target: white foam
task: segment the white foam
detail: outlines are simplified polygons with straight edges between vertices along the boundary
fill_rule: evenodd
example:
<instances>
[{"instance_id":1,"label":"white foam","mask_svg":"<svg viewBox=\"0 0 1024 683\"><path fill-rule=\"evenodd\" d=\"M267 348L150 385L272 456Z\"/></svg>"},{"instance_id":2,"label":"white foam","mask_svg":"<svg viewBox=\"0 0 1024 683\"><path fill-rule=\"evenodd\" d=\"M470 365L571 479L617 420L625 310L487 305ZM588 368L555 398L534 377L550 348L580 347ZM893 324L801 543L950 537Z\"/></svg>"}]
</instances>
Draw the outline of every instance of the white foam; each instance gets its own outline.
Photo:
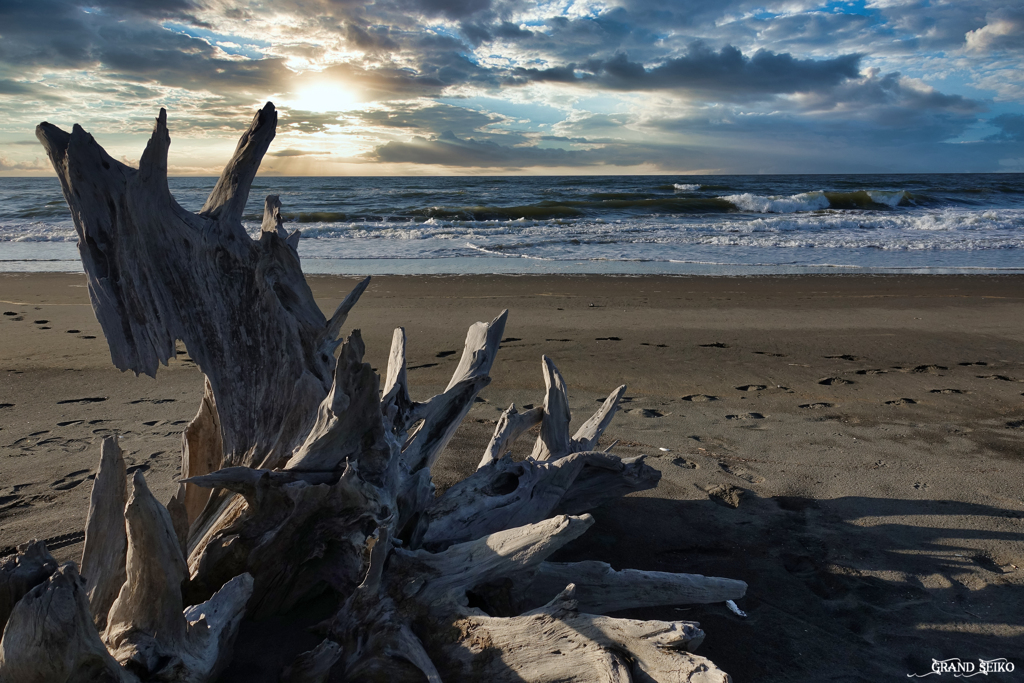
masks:
<instances>
[{"instance_id":1,"label":"white foam","mask_svg":"<svg viewBox=\"0 0 1024 683\"><path fill-rule=\"evenodd\" d=\"M696 191L701 188L701 184L681 184L677 183L673 185L674 189L678 191L689 192Z\"/></svg>"},{"instance_id":2,"label":"white foam","mask_svg":"<svg viewBox=\"0 0 1024 683\"><path fill-rule=\"evenodd\" d=\"M895 208L902 202L906 195L905 191L888 191L874 190L866 192L872 201L878 204L885 205Z\"/></svg>"},{"instance_id":3,"label":"white foam","mask_svg":"<svg viewBox=\"0 0 1024 683\"><path fill-rule=\"evenodd\" d=\"M756 213L791 213L823 210L829 208L830 204L823 191L816 191L787 196L761 196L748 193L720 197L731 203L741 210Z\"/></svg>"}]
</instances>

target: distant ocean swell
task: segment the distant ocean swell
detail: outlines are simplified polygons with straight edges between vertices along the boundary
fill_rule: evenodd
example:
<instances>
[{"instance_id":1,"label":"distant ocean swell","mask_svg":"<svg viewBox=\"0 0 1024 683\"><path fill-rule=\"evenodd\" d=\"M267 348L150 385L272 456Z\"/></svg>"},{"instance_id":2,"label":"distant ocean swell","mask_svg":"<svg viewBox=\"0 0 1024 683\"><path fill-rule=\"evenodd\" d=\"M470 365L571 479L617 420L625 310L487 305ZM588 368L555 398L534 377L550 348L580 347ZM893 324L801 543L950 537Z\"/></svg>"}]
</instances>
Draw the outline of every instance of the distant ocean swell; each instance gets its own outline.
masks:
<instances>
[{"instance_id":1,"label":"distant ocean swell","mask_svg":"<svg viewBox=\"0 0 1024 683\"><path fill-rule=\"evenodd\" d=\"M690 264L713 274L717 265L758 268L758 273L787 268L976 269L1024 271L1024 175L953 176L762 176L679 179L636 176L556 178L265 178L253 188L245 224L253 236L258 233L263 194L280 193L290 228L301 229L300 255L313 268L341 268L324 264L410 260L440 260L491 259L516 272L515 262L537 264L528 272L542 272L548 262L558 272L585 272L591 266L570 264L600 263L601 272L633 272L628 265L617 271L613 263ZM0 179L0 269L78 269L75 230L55 179ZM171 178L171 191L183 206L194 209L201 205L214 180ZM673 267L663 272L690 272Z\"/></svg>"}]
</instances>

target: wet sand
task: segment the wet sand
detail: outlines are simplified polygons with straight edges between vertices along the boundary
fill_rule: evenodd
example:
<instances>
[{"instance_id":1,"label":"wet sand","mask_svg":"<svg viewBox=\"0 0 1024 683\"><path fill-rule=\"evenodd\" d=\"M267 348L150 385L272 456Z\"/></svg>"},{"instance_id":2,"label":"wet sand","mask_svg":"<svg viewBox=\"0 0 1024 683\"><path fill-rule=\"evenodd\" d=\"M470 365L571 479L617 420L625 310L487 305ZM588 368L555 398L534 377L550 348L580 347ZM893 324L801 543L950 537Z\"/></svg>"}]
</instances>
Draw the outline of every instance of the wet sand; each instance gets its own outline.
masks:
<instances>
[{"instance_id":1,"label":"wet sand","mask_svg":"<svg viewBox=\"0 0 1024 683\"><path fill-rule=\"evenodd\" d=\"M622 456L643 454L664 475L658 487L596 509L597 524L554 559L603 559L614 566L720 575L748 581L744 620L721 605L637 610L631 616L700 621L709 635L699 651L741 681L906 680L907 674L928 672L932 659L1009 657L1024 671L1024 387L1024 276L813 276L791 277L398 276L376 277L346 325L363 331L369 363L383 371L394 326L405 326L409 342L409 377L414 397L421 399L443 389L458 360L467 326L510 308L505 338L488 387L436 467L435 480L442 489L473 470L504 407L542 403L541 353L551 356L568 382L576 425L619 383L629 386L623 406L602 441ZM199 406L203 378L185 350L153 379L114 370L80 274L0 275L0 556L32 537L46 538L59 560L78 559L100 436L119 432L130 468L143 469L157 497L169 498L178 476L181 430ZM310 284L324 310L333 309L356 279L311 275Z\"/></svg>"}]
</instances>

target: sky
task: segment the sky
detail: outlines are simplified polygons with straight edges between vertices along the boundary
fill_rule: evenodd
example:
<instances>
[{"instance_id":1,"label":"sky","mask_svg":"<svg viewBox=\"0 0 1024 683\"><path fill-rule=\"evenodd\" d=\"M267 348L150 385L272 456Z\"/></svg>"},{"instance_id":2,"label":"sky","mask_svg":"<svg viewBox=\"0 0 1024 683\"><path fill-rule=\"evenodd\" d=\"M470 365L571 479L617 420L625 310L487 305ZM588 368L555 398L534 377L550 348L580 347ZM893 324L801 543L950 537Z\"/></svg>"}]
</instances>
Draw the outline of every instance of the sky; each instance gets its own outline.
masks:
<instances>
[{"instance_id":1,"label":"sky","mask_svg":"<svg viewBox=\"0 0 1024 683\"><path fill-rule=\"evenodd\" d=\"M1024 0L779 0L566 0L542 3L524 0L92 0L0 0L0 176L53 174L33 131L43 119L66 129L80 123L115 157L135 166L161 107L167 108L171 138L171 175L217 175L258 107L271 100L280 111L278 133L260 173L287 175L344 175L1024 172Z\"/></svg>"}]
</instances>

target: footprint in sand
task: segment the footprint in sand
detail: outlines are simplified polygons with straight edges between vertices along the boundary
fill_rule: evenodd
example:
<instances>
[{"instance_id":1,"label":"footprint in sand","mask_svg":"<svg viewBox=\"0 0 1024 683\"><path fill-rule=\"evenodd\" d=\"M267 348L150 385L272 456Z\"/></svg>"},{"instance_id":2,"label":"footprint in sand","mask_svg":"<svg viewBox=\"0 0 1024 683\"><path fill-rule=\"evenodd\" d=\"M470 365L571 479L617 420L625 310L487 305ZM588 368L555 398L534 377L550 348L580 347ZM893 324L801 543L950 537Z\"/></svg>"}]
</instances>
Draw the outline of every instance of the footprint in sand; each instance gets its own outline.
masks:
<instances>
[{"instance_id":1,"label":"footprint in sand","mask_svg":"<svg viewBox=\"0 0 1024 683\"><path fill-rule=\"evenodd\" d=\"M927 373L936 374L941 370L945 370L949 369L945 366L930 364L928 365L921 365L917 366L911 370L911 372L920 374L921 373Z\"/></svg>"},{"instance_id":2,"label":"footprint in sand","mask_svg":"<svg viewBox=\"0 0 1024 683\"><path fill-rule=\"evenodd\" d=\"M957 365L964 366L988 366L987 362L981 361L975 361L973 362L961 362Z\"/></svg>"},{"instance_id":3,"label":"footprint in sand","mask_svg":"<svg viewBox=\"0 0 1024 683\"><path fill-rule=\"evenodd\" d=\"M128 402L131 404L139 404L143 403L162 404L176 401L172 398L150 399L146 399L141 399L135 400Z\"/></svg>"},{"instance_id":4,"label":"footprint in sand","mask_svg":"<svg viewBox=\"0 0 1024 683\"><path fill-rule=\"evenodd\" d=\"M0 409L11 408L15 407L15 404L9 403L0 403Z\"/></svg>"},{"instance_id":5,"label":"footprint in sand","mask_svg":"<svg viewBox=\"0 0 1024 683\"><path fill-rule=\"evenodd\" d=\"M6 311L2 314L5 316L13 317L18 315L18 313L16 312L10 311Z\"/></svg>"},{"instance_id":6,"label":"footprint in sand","mask_svg":"<svg viewBox=\"0 0 1024 683\"><path fill-rule=\"evenodd\" d=\"M874 375L887 374L887 370L877 369L863 369L856 371L856 374L861 375Z\"/></svg>"},{"instance_id":7,"label":"footprint in sand","mask_svg":"<svg viewBox=\"0 0 1024 683\"><path fill-rule=\"evenodd\" d=\"M547 339L544 341L551 342L570 342L574 340L570 339Z\"/></svg>"},{"instance_id":8,"label":"footprint in sand","mask_svg":"<svg viewBox=\"0 0 1024 683\"><path fill-rule=\"evenodd\" d=\"M849 354L843 354L841 355L831 355L823 357L829 359L840 359L850 361L858 361L862 359L860 357Z\"/></svg>"},{"instance_id":9,"label":"footprint in sand","mask_svg":"<svg viewBox=\"0 0 1024 683\"><path fill-rule=\"evenodd\" d=\"M434 367L438 365L437 363L428 363L412 366L408 366L408 370L422 369L427 368Z\"/></svg>"},{"instance_id":10,"label":"footprint in sand","mask_svg":"<svg viewBox=\"0 0 1024 683\"><path fill-rule=\"evenodd\" d=\"M818 383L820 385L834 386L841 385L849 385L854 383L853 381L849 380L839 377L829 377L819 380Z\"/></svg>"},{"instance_id":11,"label":"footprint in sand","mask_svg":"<svg viewBox=\"0 0 1024 683\"><path fill-rule=\"evenodd\" d=\"M35 319L34 324L40 325L44 325L48 323L50 321L46 320L36 320Z\"/></svg>"},{"instance_id":12,"label":"footprint in sand","mask_svg":"<svg viewBox=\"0 0 1024 683\"><path fill-rule=\"evenodd\" d=\"M709 497L712 501L724 506L735 509L739 507L741 497L745 491L738 487L727 484L719 484L706 486L702 489Z\"/></svg>"},{"instance_id":13,"label":"footprint in sand","mask_svg":"<svg viewBox=\"0 0 1024 683\"><path fill-rule=\"evenodd\" d=\"M765 390L767 385L751 384L750 385L746 385L734 387L739 391L750 392Z\"/></svg>"},{"instance_id":14,"label":"footprint in sand","mask_svg":"<svg viewBox=\"0 0 1024 683\"><path fill-rule=\"evenodd\" d=\"M631 408L623 412L645 418L658 418L666 416L668 414L655 409L641 408Z\"/></svg>"},{"instance_id":15,"label":"footprint in sand","mask_svg":"<svg viewBox=\"0 0 1024 683\"><path fill-rule=\"evenodd\" d=\"M696 463L687 459L680 457L676 457L671 461L673 465L680 467L684 469L696 469L700 466Z\"/></svg>"},{"instance_id":16,"label":"footprint in sand","mask_svg":"<svg viewBox=\"0 0 1024 683\"><path fill-rule=\"evenodd\" d=\"M1024 429L1024 420L1013 420L1015 421L1010 421L1006 423L1006 427L1012 429Z\"/></svg>"},{"instance_id":17,"label":"footprint in sand","mask_svg":"<svg viewBox=\"0 0 1024 683\"><path fill-rule=\"evenodd\" d=\"M454 355L459 351L455 350L447 350L445 351L440 351L434 356L438 358L443 358Z\"/></svg>"},{"instance_id":18,"label":"footprint in sand","mask_svg":"<svg viewBox=\"0 0 1024 683\"><path fill-rule=\"evenodd\" d=\"M55 490L62 491L69 490L79 485L85 481L85 475L89 474L91 470L81 470L67 474L58 480L51 483L50 487Z\"/></svg>"},{"instance_id":19,"label":"footprint in sand","mask_svg":"<svg viewBox=\"0 0 1024 683\"><path fill-rule=\"evenodd\" d=\"M724 417L728 420L741 420L754 419L756 420L765 419L765 416L763 414L755 412L744 414L739 414L727 415Z\"/></svg>"},{"instance_id":20,"label":"footprint in sand","mask_svg":"<svg viewBox=\"0 0 1024 683\"><path fill-rule=\"evenodd\" d=\"M935 394L966 394L971 393L967 390L955 389L948 389L936 389L930 390L930 393Z\"/></svg>"},{"instance_id":21,"label":"footprint in sand","mask_svg":"<svg viewBox=\"0 0 1024 683\"><path fill-rule=\"evenodd\" d=\"M899 398L894 400L886 401L884 405L910 405L918 403L916 400L909 398Z\"/></svg>"},{"instance_id":22,"label":"footprint in sand","mask_svg":"<svg viewBox=\"0 0 1024 683\"><path fill-rule=\"evenodd\" d=\"M521 338L509 337L508 337L501 340L501 343L506 343L519 341L523 340Z\"/></svg>"},{"instance_id":23,"label":"footprint in sand","mask_svg":"<svg viewBox=\"0 0 1024 683\"><path fill-rule=\"evenodd\" d=\"M820 402L816 403L802 404L798 406L803 409L825 409L834 407L834 404L825 402Z\"/></svg>"},{"instance_id":24,"label":"footprint in sand","mask_svg":"<svg viewBox=\"0 0 1024 683\"><path fill-rule=\"evenodd\" d=\"M704 348L730 348L728 344L723 343L719 342L714 342L716 343L703 344L699 345Z\"/></svg>"},{"instance_id":25,"label":"footprint in sand","mask_svg":"<svg viewBox=\"0 0 1024 683\"><path fill-rule=\"evenodd\" d=\"M61 400L57 402L58 405L69 404L86 404L102 402L107 400L107 397L86 397L82 398Z\"/></svg>"},{"instance_id":26,"label":"footprint in sand","mask_svg":"<svg viewBox=\"0 0 1024 683\"><path fill-rule=\"evenodd\" d=\"M731 465L720 461L719 464L720 469L730 475L738 477L752 484L759 484L764 483L765 479L764 478L750 472L744 468L736 465Z\"/></svg>"},{"instance_id":27,"label":"footprint in sand","mask_svg":"<svg viewBox=\"0 0 1024 683\"><path fill-rule=\"evenodd\" d=\"M621 341L621 338L613 336L608 336L610 337L595 338L596 341Z\"/></svg>"},{"instance_id":28,"label":"footprint in sand","mask_svg":"<svg viewBox=\"0 0 1024 683\"><path fill-rule=\"evenodd\" d=\"M980 379L985 379L1003 381L1014 382L1019 381L1015 379L1005 375L993 374L994 375L975 376Z\"/></svg>"},{"instance_id":29,"label":"footprint in sand","mask_svg":"<svg viewBox=\"0 0 1024 683\"><path fill-rule=\"evenodd\" d=\"M57 423L57 426L62 427L70 426L84 423L82 420L72 420L70 421L66 421Z\"/></svg>"},{"instance_id":30,"label":"footprint in sand","mask_svg":"<svg viewBox=\"0 0 1024 683\"><path fill-rule=\"evenodd\" d=\"M66 333L77 334L81 333L80 332L80 330L74 329L73 329L66 330Z\"/></svg>"},{"instance_id":31,"label":"footprint in sand","mask_svg":"<svg viewBox=\"0 0 1024 683\"><path fill-rule=\"evenodd\" d=\"M753 351L752 353L759 355L763 355L771 357L786 357L786 354L766 352L762 351Z\"/></svg>"},{"instance_id":32,"label":"footprint in sand","mask_svg":"<svg viewBox=\"0 0 1024 683\"><path fill-rule=\"evenodd\" d=\"M688 395L681 398L685 401L696 402L705 402L716 401L720 399L716 396L701 394L696 394L692 395Z\"/></svg>"}]
</instances>

